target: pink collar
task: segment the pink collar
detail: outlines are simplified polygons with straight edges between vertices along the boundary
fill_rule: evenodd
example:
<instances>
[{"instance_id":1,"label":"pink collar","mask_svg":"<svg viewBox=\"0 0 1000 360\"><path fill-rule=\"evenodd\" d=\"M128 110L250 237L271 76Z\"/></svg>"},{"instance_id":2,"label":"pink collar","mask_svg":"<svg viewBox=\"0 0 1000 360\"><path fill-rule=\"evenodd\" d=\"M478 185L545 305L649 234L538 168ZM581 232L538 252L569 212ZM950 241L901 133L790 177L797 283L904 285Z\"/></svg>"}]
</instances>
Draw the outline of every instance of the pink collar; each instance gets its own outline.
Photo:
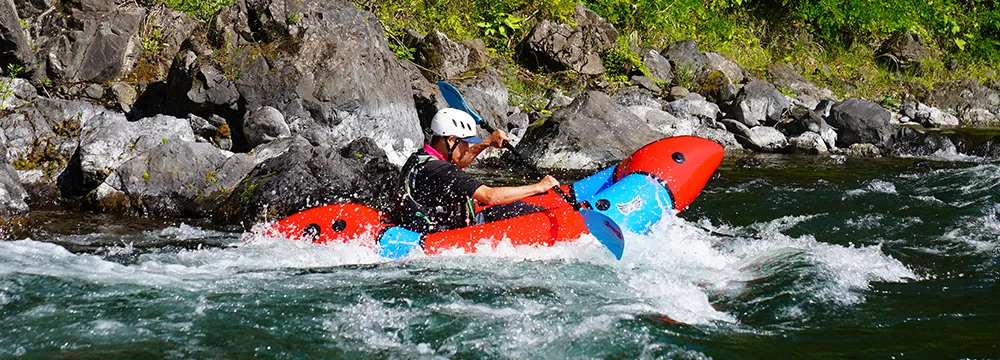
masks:
<instances>
[{"instance_id":1,"label":"pink collar","mask_svg":"<svg viewBox=\"0 0 1000 360\"><path fill-rule=\"evenodd\" d=\"M428 154L440 160L445 161L445 157L436 150L429 144L425 144L423 148L424 151Z\"/></svg>"}]
</instances>

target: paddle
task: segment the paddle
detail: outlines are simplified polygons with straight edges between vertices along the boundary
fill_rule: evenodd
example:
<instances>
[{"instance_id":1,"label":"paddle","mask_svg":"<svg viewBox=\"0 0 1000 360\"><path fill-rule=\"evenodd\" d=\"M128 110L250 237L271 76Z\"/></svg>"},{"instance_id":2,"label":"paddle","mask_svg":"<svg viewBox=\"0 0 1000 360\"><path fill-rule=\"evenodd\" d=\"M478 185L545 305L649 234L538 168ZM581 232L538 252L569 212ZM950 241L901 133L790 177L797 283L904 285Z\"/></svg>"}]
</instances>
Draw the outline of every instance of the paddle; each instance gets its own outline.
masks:
<instances>
[{"instance_id":1,"label":"paddle","mask_svg":"<svg viewBox=\"0 0 1000 360\"><path fill-rule=\"evenodd\" d=\"M615 221L600 212L592 210L589 205L584 205L575 201L559 187L554 187L555 191L568 203L581 213L584 219L584 223L588 230L605 246L620 260L622 256L624 247L624 238L619 226ZM492 134L495 130L492 126L483 120L476 111L469 107L465 99L455 87L446 81L439 81L438 85L446 101L450 107L464 111L470 114L483 129ZM536 176L544 178L545 174L531 162L523 157L510 143L505 141L503 145L510 153L530 170Z\"/></svg>"}]
</instances>

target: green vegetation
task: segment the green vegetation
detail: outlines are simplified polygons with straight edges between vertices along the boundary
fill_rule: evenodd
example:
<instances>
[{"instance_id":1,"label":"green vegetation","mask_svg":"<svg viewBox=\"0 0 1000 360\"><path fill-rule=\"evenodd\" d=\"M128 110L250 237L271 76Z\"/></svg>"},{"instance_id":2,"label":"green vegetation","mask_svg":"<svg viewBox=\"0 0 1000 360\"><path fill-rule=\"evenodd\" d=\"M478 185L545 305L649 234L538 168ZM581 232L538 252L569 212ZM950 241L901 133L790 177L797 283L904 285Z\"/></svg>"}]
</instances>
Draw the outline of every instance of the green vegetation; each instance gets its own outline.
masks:
<instances>
[{"instance_id":1,"label":"green vegetation","mask_svg":"<svg viewBox=\"0 0 1000 360\"><path fill-rule=\"evenodd\" d=\"M759 78L766 78L768 65L785 62L795 63L804 76L821 86L830 88L842 96L857 96L877 100L903 97L902 93L917 88L932 88L941 81L967 77L986 82L998 79L996 59L1000 57L1000 0L883 1L849 0L583 0L584 4L616 26L621 35L619 47L603 55L610 81L625 81L632 71L633 49L646 48L661 49L678 40L695 39L701 51L715 51L736 62ZM382 21L390 38L390 45L399 57L412 59L412 44L407 43L404 29L411 28L423 33L438 29L454 39L482 38L499 65L512 93L511 104L524 107L538 107L538 94L566 84L562 74L535 74L517 67L514 53L517 44L535 24L542 20L573 24L575 0L354 0L357 5L376 14ZM875 60L878 47L893 35L909 30L919 35L930 49L930 57L915 67L899 71L877 65ZM674 84L694 89L693 75L680 68ZM949 69L945 63L958 64L957 69Z\"/></svg>"},{"instance_id":2,"label":"green vegetation","mask_svg":"<svg viewBox=\"0 0 1000 360\"><path fill-rule=\"evenodd\" d=\"M234 4L234 0L156 0L172 9L184 12L191 16L199 18L203 20L208 21L221 9Z\"/></svg>"},{"instance_id":3,"label":"green vegetation","mask_svg":"<svg viewBox=\"0 0 1000 360\"><path fill-rule=\"evenodd\" d=\"M159 53L163 46L165 39L164 35L161 29L157 28L153 28L144 36L140 40L140 46L143 51L147 53L152 53L154 54Z\"/></svg>"},{"instance_id":4,"label":"green vegetation","mask_svg":"<svg viewBox=\"0 0 1000 360\"><path fill-rule=\"evenodd\" d=\"M23 73L23 68L14 64L8 64L5 79L0 80L0 110L7 110L7 100L14 96L13 81Z\"/></svg>"}]
</instances>

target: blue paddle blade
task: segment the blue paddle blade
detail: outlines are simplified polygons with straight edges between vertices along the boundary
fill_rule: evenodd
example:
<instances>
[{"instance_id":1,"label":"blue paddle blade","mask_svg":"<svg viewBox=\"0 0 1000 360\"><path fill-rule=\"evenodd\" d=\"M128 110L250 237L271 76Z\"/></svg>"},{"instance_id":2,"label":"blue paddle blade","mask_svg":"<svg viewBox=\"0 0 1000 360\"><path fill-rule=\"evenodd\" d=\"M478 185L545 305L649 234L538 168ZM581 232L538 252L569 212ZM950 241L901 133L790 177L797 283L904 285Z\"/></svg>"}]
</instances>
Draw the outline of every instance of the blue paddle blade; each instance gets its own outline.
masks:
<instances>
[{"instance_id":1,"label":"blue paddle blade","mask_svg":"<svg viewBox=\"0 0 1000 360\"><path fill-rule=\"evenodd\" d=\"M624 240L622 231L615 221L600 212L583 208L579 210L583 216L585 225L592 235L596 237L600 243L607 247L618 260L621 260L624 248Z\"/></svg>"},{"instance_id":2,"label":"blue paddle blade","mask_svg":"<svg viewBox=\"0 0 1000 360\"><path fill-rule=\"evenodd\" d=\"M482 119L471 107L469 107L466 101L459 91L451 84L445 81L439 81L438 85L443 95L445 100L450 107L464 111L468 113L473 117L477 124L481 123Z\"/></svg>"}]
</instances>

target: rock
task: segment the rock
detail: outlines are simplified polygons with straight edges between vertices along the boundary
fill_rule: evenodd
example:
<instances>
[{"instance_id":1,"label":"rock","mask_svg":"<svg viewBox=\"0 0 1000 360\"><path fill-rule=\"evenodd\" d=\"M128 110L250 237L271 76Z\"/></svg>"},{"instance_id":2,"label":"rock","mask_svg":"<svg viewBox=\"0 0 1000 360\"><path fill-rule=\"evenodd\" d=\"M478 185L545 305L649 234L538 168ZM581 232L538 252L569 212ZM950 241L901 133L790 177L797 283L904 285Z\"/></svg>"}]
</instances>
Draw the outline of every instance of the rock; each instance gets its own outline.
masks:
<instances>
[{"instance_id":1,"label":"rock","mask_svg":"<svg viewBox=\"0 0 1000 360\"><path fill-rule=\"evenodd\" d=\"M727 150L741 150L743 148L737 140L734 134L723 128L722 129L715 127L699 126L692 135L708 139L716 142L723 146Z\"/></svg>"},{"instance_id":2,"label":"rock","mask_svg":"<svg viewBox=\"0 0 1000 360\"><path fill-rule=\"evenodd\" d=\"M548 101L550 102L546 105L546 109L552 111L564 108L570 105L574 100L574 98L563 95L556 94Z\"/></svg>"},{"instance_id":3,"label":"rock","mask_svg":"<svg viewBox=\"0 0 1000 360\"><path fill-rule=\"evenodd\" d=\"M6 89L6 92L0 92L0 110L5 110L17 108L36 98L37 94L35 89L28 80L17 78L0 78L0 89Z\"/></svg>"},{"instance_id":4,"label":"rock","mask_svg":"<svg viewBox=\"0 0 1000 360\"><path fill-rule=\"evenodd\" d=\"M782 151L788 144L788 140L780 131L772 127L764 126L749 128L749 135L746 142L740 142L743 146L755 151L766 152L772 153ZM738 136L737 141L742 140Z\"/></svg>"},{"instance_id":5,"label":"rock","mask_svg":"<svg viewBox=\"0 0 1000 360\"><path fill-rule=\"evenodd\" d=\"M737 95L733 105L732 115L738 120L751 127L757 126L763 124L776 124L781 118L783 113L789 109L790 103L786 97L771 84L760 80L753 80L742 88Z\"/></svg>"},{"instance_id":6,"label":"rock","mask_svg":"<svg viewBox=\"0 0 1000 360\"><path fill-rule=\"evenodd\" d=\"M105 90L101 85L97 84L91 84L86 86L84 92L89 98L97 100L104 98Z\"/></svg>"},{"instance_id":7,"label":"rock","mask_svg":"<svg viewBox=\"0 0 1000 360\"><path fill-rule=\"evenodd\" d=\"M412 95L415 105L422 130L423 128L425 138L429 138L430 134L430 124L437 111L442 108L448 107L438 86L429 82L423 75L417 65L407 60L400 60L399 62L405 73L409 76Z\"/></svg>"},{"instance_id":8,"label":"rock","mask_svg":"<svg viewBox=\"0 0 1000 360\"><path fill-rule=\"evenodd\" d=\"M19 21L20 20L15 3L11 0L0 1L0 64L5 67L9 64L22 68L26 75L30 77L36 74L36 57L31 47Z\"/></svg>"},{"instance_id":9,"label":"rock","mask_svg":"<svg viewBox=\"0 0 1000 360\"><path fill-rule=\"evenodd\" d=\"M0 153L0 230L5 228L5 224L12 218L17 218L26 216L28 209L27 201L29 196L21 184L18 174L8 160L6 150ZM6 148L6 139L0 132L0 148Z\"/></svg>"},{"instance_id":10,"label":"rock","mask_svg":"<svg viewBox=\"0 0 1000 360\"><path fill-rule=\"evenodd\" d=\"M152 36L152 29L158 29L161 35L161 40L158 45L157 49L158 53L153 55L161 55L167 59L171 59L180 51L182 43L186 40L194 33L196 29L205 25L203 21L192 17L181 11L174 10L164 5L157 5L150 8L146 19L145 32L143 36L148 37Z\"/></svg>"},{"instance_id":11,"label":"rock","mask_svg":"<svg viewBox=\"0 0 1000 360\"><path fill-rule=\"evenodd\" d=\"M137 101L137 92L130 84L118 82L120 83L113 83L110 89L114 99L121 110L126 113L130 112L132 105Z\"/></svg>"},{"instance_id":12,"label":"rock","mask_svg":"<svg viewBox=\"0 0 1000 360\"><path fill-rule=\"evenodd\" d=\"M104 113L90 119L83 124L78 152L74 157L78 157L81 180L81 184L63 183L64 186L82 185L84 190L93 189L105 181L108 175L125 162L164 143L172 141L181 141L194 142L194 136L187 120L164 115L148 118L135 122L128 122L122 113ZM64 193L74 193L71 189L64 189Z\"/></svg>"},{"instance_id":13,"label":"rock","mask_svg":"<svg viewBox=\"0 0 1000 360\"><path fill-rule=\"evenodd\" d=\"M799 154L824 155L829 153L829 149L820 134L809 131L793 137L788 138L789 143L792 153Z\"/></svg>"},{"instance_id":14,"label":"rock","mask_svg":"<svg viewBox=\"0 0 1000 360\"><path fill-rule=\"evenodd\" d=\"M293 135L301 135L314 144L322 144L338 148L364 137L370 138L385 151L391 163L400 164L424 142L408 76L388 47L382 26L376 16L361 10L349 2L314 0L297 1L286 7L286 2L278 0L247 1L245 11L235 5L236 19L253 19L246 26L242 23L234 25L240 44L234 52L232 66L237 68L234 84L247 110L269 105L283 113ZM261 45L250 45L258 39L263 39L275 45L287 44L287 52L275 52L273 59L263 56L254 56L254 49ZM234 134L241 134L241 114L236 118L228 118ZM248 146L234 136L235 148L241 151L248 150ZM300 20L291 25L287 21L289 14L299 14ZM241 29L254 27L254 34L244 34ZM263 27L256 32L258 23Z\"/></svg>"},{"instance_id":15,"label":"rock","mask_svg":"<svg viewBox=\"0 0 1000 360\"><path fill-rule=\"evenodd\" d=\"M835 149L837 136L836 129L830 126L822 116L818 112L800 107L795 107L791 112L791 118L787 121L780 122L777 126L780 130L792 136L797 136L809 132L817 133L825 143L825 149Z\"/></svg>"},{"instance_id":16,"label":"rock","mask_svg":"<svg viewBox=\"0 0 1000 360\"><path fill-rule=\"evenodd\" d=\"M996 121L997 112L1000 112L1000 93L980 84L976 79L966 79L942 83L936 86L927 104L956 115L959 119L962 126L992 126L999 125Z\"/></svg>"},{"instance_id":17,"label":"rock","mask_svg":"<svg viewBox=\"0 0 1000 360\"><path fill-rule=\"evenodd\" d=\"M132 66L137 58L140 38L137 34L146 12L144 8L133 6L118 6L112 1L84 0L78 3L74 2L61 9L61 13L72 14L68 17L54 16L45 18L45 24L39 24L44 34L36 42L39 49L38 53L44 62L50 79L56 84L83 82L101 83L113 80L130 71Z\"/></svg>"},{"instance_id":18,"label":"rock","mask_svg":"<svg viewBox=\"0 0 1000 360\"><path fill-rule=\"evenodd\" d=\"M850 157L859 158L866 158L879 157L881 156L881 152L877 146L873 144L863 143L854 143L845 149L841 149L839 152L846 156Z\"/></svg>"},{"instance_id":19,"label":"rock","mask_svg":"<svg viewBox=\"0 0 1000 360\"><path fill-rule=\"evenodd\" d=\"M471 50L465 46L449 39L444 33L435 30L422 38L417 44L416 62L423 67L422 71L424 76L431 81L443 80L452 78L462 74L479 65L470 61Z\"/></svg>"},{"instance_id":20,"label":"rock","mask_svg":"<svg viewBox=\"0 0 1000 360\"><path fill-rule=\"evenodd\" d=\"M730 84L739 84L743 82L745 78L742 68L734 62L724 57L720 54L713 52L701 53L702 65L703 63L699 77L702 78L715 71L720 71L726 78Z\"/></svg>"},{"instance_id":21,"label":"rock","mask_svg":"<svg viewBox=\"0 0 1000 360\"><path fill-rule=\"evenodd\" d=\"M251 157L245 154L234 154L222 151L209 144L184 141L167 141L125 162L111 173L107 178L90 196L88 200L92 205L106 211L135 212L146 216L169 217L203 217L211 214L220 196L228 196L255 164Z\"/></svg>"},{"instance_id":22,"label":"rock","mask_svg":"<svg viewBox=\"0 0 1000 360\"><path fill-rule=\"evenodd\" d=\"M683 40L672 44L661 53L670 61L675 76L686 76L692 79L701 71L703 64L702 54L698 51L697 43L693 40Z\"/></svg>"},{"instance_id":23,"label":"rock","mask_svg":"<svg viewBox=\"0 0 1000 360\"><path fill-rule=\"evenodd\" d=\"M635 86L629 86L612 91L610 95L618 104L628 107L633 106L642 106L656 108L661 108L663 105L657 97L649 91Z\"/></svg>"},{"instance_id":24,"label":"rock","mask_svg":"<svg viewBox=\"0 0 1000 360\"><path fill-rule=\"evenodd\" d=\"M604 68L599 55L615 46L618 36L618 32L612 25L582 4L578 4L576 8L576 27L564 24L555 24L544 19L534 26L520 46L519 52L522 59L529 67L551 71L572 70L584 75L600 75L604 73Z\"/></svg>"},{"instance_id":25,"label":"rock","mask_svg":"<svg viewBox=\"0 0 1000 360\"><path fill-rule=\"evenodd\" d=\"M734 100L737 94L737 90L734 84L730 81L729 77L719 70L715 70L703 76L698 83L698 93L713 102L721 104Z\"/></svg>"},{"instance_id":26,"label":"rock","mask_svg":"<svg viewBox=\"0 0 1000 360\"><path fill-rule=\"evenodd\" d=\"M524 154L540 167L571 169L599 169L610 163L623 159L641 146L660 138L645 122L614 101L604 93L592 91L579 96L568 108L558 111L542 123L529 128L521 147L525 147Z\"/></svg>"},{"instance_id":27,"label":"rock","mask_svg":"<svg viewBox=\"0 0 1000 360\"><path fill-rule=\"evenodd\" d=\"M171 67L166 84L167 113L177 116L184 116L188 114L196 114L205 118L215 115L220 115L232 117L238 111L240 95L236 87L224 73L205 60L199 61L193 52L186 52L178 55ZM157 91L157 89L151 88L146 91Z\"/></svg>"},{"instance_id":28,"label":"rock","mask_svg":"<svg viewBox=\"0 0 1000 360\"><path fill-rule=\"evenodd\" d=\"M920 156L943 155L955 155L959 154L956 144L948 137L938 132L921 132L907 128L901 128L896 134L891 149L893 153L902 156Z\"/></svg>"},{"instance_id":29,"label":"rock","mask_svg":"<svg viewBox=\"0 0 1000 360\"><path fill-rule=\"evenodd\" d=\"M772 83L777 87L791 91L798 95L806 95L819 100L832 100L836 99L836 95L828 89L820 89L797 72L794 65L787 63L773 65L768 68L768 74Z\"/></svg>"},{"instance_id":30,"label":"rock","mask_svg":"<svg viewBox=\"0 0 1000 360\"><path fill-rule=\"evenodd\" d=\"M665 84L670 84L673 80L672 68L670 62L658 52L652 49L647 49L642 51L642 63L649 71L650 75L653 79L661 82Z\"/></svg>"},{"instance_id":31,"label":"rock","mask_svg":"<svg viewBox=\"0 0 1000 360\"><path fill-rule=\"evenodd\" d=\"M883 43L879 50L876 53L876 60L890 68L896 70L919 67L921 61L929 57L928 55L929 49L919 35L911 31L898 33Z\"/></svg>"},{"instance_id":32,"label":"rock","mask_svg":"<svg viewBox=\"0 0 1000 360\"><path fill-rule=\"evenodd\" d=\"M462 93L469 107L474 110L488 123L496 129L503 129L507 128L506 118L509 101L509 94L507 88L499 74L493 68L469 78L452 81L453 85ZM488 135L484 131L480 131L481 135Z\"/></svg>"},{"instance_id":33,"label":"rock","mask_svg":"<svg viewBox=\"0 0 1000 360\"><path fill-rule=\"evenodd\" d=\"M277 219L311 207L340 202L352 202L364 204L383 210L391 210L395 200L395 179L398 174L398 168L388 162L387 156L372 139L362 138L341 149L322 146L313 146L303 139L298 138L285 153L261 163L233 190L220 210L231 222L242 222L248 226L264 219Z\"/></svg>"},{"instance_id":34,"label":"rock","mask_svg":"<svg viewBox=\"0 0 1000 360\"><path fill-rule=\"evenodd\" d=\"M685 97L685 98L673 101L668 103L663 106L663 110L680 119L695 120L703 124L710 124L723 115L718 105L717 105L700 98Z\"/></svg>"},{"instance_id":35,"label":"rock","mask_svg":"<svg viewBox=\"0 0 1000 360\"><path fill-rule=\"evenodd\" d=\"M919 103L914 112L912 119L928 127L934 128L957 127L960 123L958 118L939 109Z\"/></svg>"},{"instance_id":36,"label":"rock","mask_svg":"<svg viewBox=\"0 0 1000 360\"><path fill-rule=\"evenodd\" d=\"M669 91L669 98L672 102L686 97L691 93L687 88L680 86L672 86Z\"/></svg>"},{"instance_id":37,"label":"rock","mask_svg":"<svg viewBox=\"0 0 1000 360\"><path fill-rule=\"evenodd\" d=\"M285 122L284 116L276 109L269 106L264 106L248 112L244 121L243 131L249 145L253 147L281 138L286 138L291 136L290 130Z\"/></svg>"},{"instance_id":38,"label":"rock","mask_svg":"<svg viewBox=\"0 0 1000 360\"><path fill-rule=\"evenodd\" d=\"M891 139L892 131L890 125L891 115L889 111L870 101L855 99L849 99L837 103L830 109L830 116L826 118L827 122L838 130L837 147L848 147L854 144L866 143L881 147L888 145Z\"/></svg>"},{"instance_id":39,"label":"rock","mask_svg":"<svg viewBox=\"0 0 1000 360\"><path fill-rule=\"evenodd\" d=\"M59 0L14 0L15 7L20 18L23 19L35 18L46 10L52 8Z\"/></svg>"},{"instance_id":40,"label":"rock","mask_svg":"<svg viewBox=\"0 0 1000 360\"><path fill-rule=\"evenodd\" d=\"M692 119L682 120L661 109L642 106L631 106L626 109L633 114L644 120L649 127L666 137L685 135L692 135L700 123Z\"/></svg>"},{"instance_id":41,"label":"rock","mask_svg":"<svg viewBox=\"0 0 1000 360\"><path fill-rule=\"evenodd\" d=\"M634 84L658 94L662 92L662 88L661 88L651 79L645 76L632 76L630 81Z\"/></svg>"}]
</instances>

